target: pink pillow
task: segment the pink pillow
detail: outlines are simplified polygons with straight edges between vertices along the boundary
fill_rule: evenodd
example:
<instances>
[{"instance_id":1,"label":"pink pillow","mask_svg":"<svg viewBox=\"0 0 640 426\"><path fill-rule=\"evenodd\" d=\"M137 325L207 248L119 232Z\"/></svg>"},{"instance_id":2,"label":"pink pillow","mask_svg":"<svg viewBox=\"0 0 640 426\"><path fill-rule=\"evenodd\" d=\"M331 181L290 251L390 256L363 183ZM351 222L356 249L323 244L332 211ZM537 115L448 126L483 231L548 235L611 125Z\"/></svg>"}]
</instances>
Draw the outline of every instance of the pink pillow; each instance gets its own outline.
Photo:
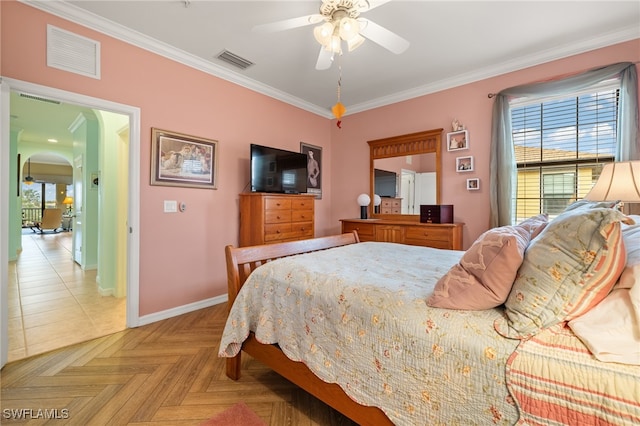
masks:
<instances>
[{"instance_id":1,"label":"pink pillow","mask_svg":"<svg viewBox=\"0 0 640 426\"><path fill-rule=\"evenodd\" d=\"M518 224L518 226L523 227L530 232L530 239L533 239L542 232L548 223L548 214L541 214L527 219Z\"/></svg>"},{"instance_id":2,"label":"pink pillow","mask_svg":"<svg viewBox=\"0 0 640 426\"><path fill-rule=\"evenodd\" d=\"M503 304L508 296L532 234L531 230L527 226L507 226L491 229L482 234L465 253L458 264L454 265L436 284L433 294L427 299L427 304L432 307L467 310L480 310L489 309Z\"/></svg>"}]
</instances>

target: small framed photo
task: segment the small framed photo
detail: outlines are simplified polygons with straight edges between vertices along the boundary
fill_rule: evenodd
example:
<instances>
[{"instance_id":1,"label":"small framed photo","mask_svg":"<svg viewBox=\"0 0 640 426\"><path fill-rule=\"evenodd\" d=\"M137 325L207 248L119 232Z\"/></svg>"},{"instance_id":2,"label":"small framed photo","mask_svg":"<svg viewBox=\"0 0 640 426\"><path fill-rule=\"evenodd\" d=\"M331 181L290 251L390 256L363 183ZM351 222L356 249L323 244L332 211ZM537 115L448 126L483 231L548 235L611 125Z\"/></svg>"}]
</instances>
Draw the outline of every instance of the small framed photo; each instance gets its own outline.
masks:
<instances>
[{"instance_id":1,"label":"small framed photo","mask_svg":"<svg viewBox=\"0 0 640 426\"><path fill-rule=\"evenodd\" d=\"M479 178L469 178L471 179L467 179L467 190L471 191L474 190L479 190L480 185L480 181Z\"/></svg>"},{"instance_id":2,"label":"small framed photo","mask_svg":"<svg viewBox=\"0 0 640 426\"><path fill-rule=\"evenodd\" d=\"M455 151L460 150L469 149L469 137L467 129L458 131L447 133L447 151Z\"/></svg>"},{"instance_id":3,"label":"small framed photo","mask_svg":"<svg viewBox=\"0 0 640 426\"><path fill-rule=\"evenodd\" d=\"M471 156L468 156L464 157L457 157L456 160L456 171L459 172L470 172L474 170L474 166L473 157Z\"/></svg>"},{"instance_id":4,"label":"small framed photo","mask_svg":"<svg viewBox=\"0 0 640 426\"><path fill-rule=\"evenodd\" d=\"M151 185L173 186L212 189L217 189L216 173L217 169L217 141L159 129L152 127L151 172Z\"/></svg>"}]
</instances>

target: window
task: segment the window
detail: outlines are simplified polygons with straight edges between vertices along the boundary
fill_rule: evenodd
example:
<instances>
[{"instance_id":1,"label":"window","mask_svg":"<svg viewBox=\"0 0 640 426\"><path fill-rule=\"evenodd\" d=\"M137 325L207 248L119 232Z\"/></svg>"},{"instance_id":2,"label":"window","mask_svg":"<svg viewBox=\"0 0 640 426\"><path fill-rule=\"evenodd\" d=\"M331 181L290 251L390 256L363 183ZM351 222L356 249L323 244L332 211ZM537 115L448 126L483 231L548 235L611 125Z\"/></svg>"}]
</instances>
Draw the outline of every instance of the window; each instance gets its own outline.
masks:
<instances>
[{"instance_id":1,"label":"window","mask_svg":"<svg viewBox=\"0 0 640 426\"><path fill-rule=\"evenodd\" d=\"M585 196L596 181L604 164L614 161L616 146L616 128L619 99L619 85L612 85L610 81L607 87L596 89L567 98L539 100L535 103L511 103L512 140L514 144L517 169L517 185L513 208L513 223L519 222L538 213L548 213L550 217L555 217L570 203Z\"/></svg>"}]
</instances>

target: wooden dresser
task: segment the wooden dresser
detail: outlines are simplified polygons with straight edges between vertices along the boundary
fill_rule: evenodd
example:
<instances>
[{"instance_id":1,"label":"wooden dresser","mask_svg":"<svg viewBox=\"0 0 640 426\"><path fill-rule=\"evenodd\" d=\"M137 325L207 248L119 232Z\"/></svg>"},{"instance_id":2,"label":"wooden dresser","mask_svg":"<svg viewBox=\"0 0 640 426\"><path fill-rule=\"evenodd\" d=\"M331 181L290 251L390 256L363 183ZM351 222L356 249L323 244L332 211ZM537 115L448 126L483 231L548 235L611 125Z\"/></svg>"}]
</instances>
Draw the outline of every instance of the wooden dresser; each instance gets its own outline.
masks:
<instances>
[{"instance_id":1,"label":"wooden dresser","mask_svg":"<svg viewBox=\"0 0 640 426\"><path fill-rule=\"evenodd\" d=\"M431 247L443 249L463 250L463 243L462 234L464 223L439 224L427 223L421 223L417 220L367 219L342 219L342 233L357 231L361 241L371 241L390 242Z\"/></svg>"},{"instance_id":2,"label":"wooden dresser","mask_svg":"<svg viewBox=\"0 0 640 426\"><path fill-rule=\"evenodd\" d=\"M314 237L314 195L298 195L263 193L241 193L240 198L240 227L239 246L259 245L280 242L306 239Z\"/></svg>"}]
</instances>

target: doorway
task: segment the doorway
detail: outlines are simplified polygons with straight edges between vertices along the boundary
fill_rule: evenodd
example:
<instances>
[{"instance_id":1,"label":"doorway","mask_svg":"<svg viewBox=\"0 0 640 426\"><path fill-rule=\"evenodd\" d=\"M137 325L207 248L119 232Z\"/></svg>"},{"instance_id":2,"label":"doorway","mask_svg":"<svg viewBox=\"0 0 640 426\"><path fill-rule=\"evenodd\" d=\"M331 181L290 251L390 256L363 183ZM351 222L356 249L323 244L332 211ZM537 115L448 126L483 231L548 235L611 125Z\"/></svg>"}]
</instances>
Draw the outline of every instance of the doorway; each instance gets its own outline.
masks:
<instances>
[{"instance_id":1,"label":"doorway","mask_svg":"<svg viewBox=\"0 0 640 426\"><path fill-rule=\"evenodd\" d=\"M139 197L132 195L139 193L139 141L140 113L138 108L11 79L4 78L0 83L1 94L0 115L2 122L0 169L1 176L0 197L4 200L10 200L0 208L1 247L0 254L0 301L0 367L6 363L8 352L8 334L7 327L8 311L7 300L9 257L14 255L14 247L9 246L11 240L15 240L15 234L20 229L17 205L17 197L13 196L17 182L17 164L10 162L9 158L16 158L17 148L12 140L15 136L9 132L10 110L10 92L17 91L78 106L96 111L100 127L105 126L110 114L123 115L127 117L127 128L119 128L113 133L115 138L128 137L126 151L128 162L124 195L126 215L122 225L109 235L114 235L118 239L113 245L116 259L118 250L126 246L125 266L118 271L104 267L105 273L124 274L126 281L126 327L136 327L139 323L138 305L139 297L139 283L138 279L139 263ZM105 173L109 170L105 165L104 169L85 167L83 181L88 182L90 177ZM122 186L106 196L122 196ZM85 227L90 216L88 214L82 217ZM81 208L87 209L90 205L86 202ZM99 277L101 282L105 277Z\"/></svg>"}]
</instances>

